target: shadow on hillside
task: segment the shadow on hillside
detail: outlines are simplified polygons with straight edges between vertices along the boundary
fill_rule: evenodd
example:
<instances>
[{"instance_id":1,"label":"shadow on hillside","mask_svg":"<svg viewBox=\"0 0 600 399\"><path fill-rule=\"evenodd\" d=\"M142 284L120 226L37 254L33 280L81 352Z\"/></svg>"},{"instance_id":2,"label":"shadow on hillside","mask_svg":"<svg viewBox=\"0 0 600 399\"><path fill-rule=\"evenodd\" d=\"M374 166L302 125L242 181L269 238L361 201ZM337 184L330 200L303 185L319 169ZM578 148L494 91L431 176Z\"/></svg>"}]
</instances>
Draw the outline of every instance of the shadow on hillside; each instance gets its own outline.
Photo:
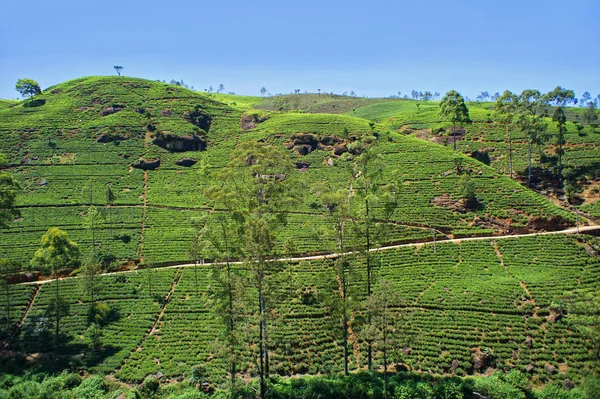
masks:
<instances>
[{"instance_id":1,"label":"shadow on hillside","mask_svg":"<svg viewBox=\"0 0 600 399\"><path fill-rule=\"evenodd\" d=\"M23 105L24 108L32 108L41 106L45 104L46 102L46 100L42 99L31 99L31 100L24 102Z\"/></svg>"},{"instance_id":2,"label":"shadow on hillside","mask_svg":"<svg viewBox=\"0 0 600 399\"><path fill-rule=\"evenodd\" d=\"M30 372L57 373L66 369L71 371L91 368L100 364L106 359L116 354L123 347L112 345L103 345L98 349L93 349L90 344L82 342L71 335L60 333L57 339L52 330L52 325L42 316L30 316L32 320L29 324L18 336L13 338L13 344L9 350L0 355L0 373L20 374L26 371Z\"/></svg>"}]
</instances>

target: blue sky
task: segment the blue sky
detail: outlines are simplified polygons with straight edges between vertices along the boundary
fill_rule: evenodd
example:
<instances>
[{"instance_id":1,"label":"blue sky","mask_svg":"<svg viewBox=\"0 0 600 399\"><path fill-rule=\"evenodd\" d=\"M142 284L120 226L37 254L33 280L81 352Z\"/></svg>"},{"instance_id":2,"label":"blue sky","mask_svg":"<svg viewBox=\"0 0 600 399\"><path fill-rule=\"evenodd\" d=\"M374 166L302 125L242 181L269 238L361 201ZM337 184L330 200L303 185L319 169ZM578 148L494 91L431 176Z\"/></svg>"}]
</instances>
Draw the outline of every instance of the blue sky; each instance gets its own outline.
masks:
<instances>
[{"instance_id":1,"label":"blue sky","mask_svg":"<svg viewBox=\"0 0 600 399\"><path fill-rule=\"evenodd\" d=\"M354 90L358 95L386 96L415 89L443 93L453 88L473 98L484 89L491 93L508 89L515 91L534 87L546 92L558 85L575 90L578 97L585 91L600 95L600 1L509 0L499 1L472 0L386 1L236 1L71 1L20 1L6 0L0 15L0 98L16 98L15 81L25 76L37 80L43 88L77 77L114 74L113 65L124 65L123 75L163 80L182 79L199 90L224 84L226 91L257 96L262 85L272 94L305 91L344 92Z\"/></svg>"}]
</instances>

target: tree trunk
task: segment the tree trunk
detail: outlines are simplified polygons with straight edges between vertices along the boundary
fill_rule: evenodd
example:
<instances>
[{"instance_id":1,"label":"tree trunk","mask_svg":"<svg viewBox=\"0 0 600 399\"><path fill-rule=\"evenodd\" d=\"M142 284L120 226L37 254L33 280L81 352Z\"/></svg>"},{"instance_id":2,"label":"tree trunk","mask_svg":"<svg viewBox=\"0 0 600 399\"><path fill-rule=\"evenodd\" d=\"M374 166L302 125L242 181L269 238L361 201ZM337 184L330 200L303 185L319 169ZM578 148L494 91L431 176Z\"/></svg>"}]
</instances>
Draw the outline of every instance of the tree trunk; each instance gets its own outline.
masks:
<instances>
[{"instance_id":1,"label":"tree trunk","mask_svg":"<svg viewBox=\"0 0 600 399\"><path fill-rule=\"evenodd\" d=\"M512 180L513 176L513 172L512 153L512 131L509 130L509 171L510 177Z\"/></svg>"},{"instance_id":2,"label":"tree trunk","mask_svg":"<svg viewBox=\"0 0 600 399\"><path fill-rule=\"evenodd\" d=\"M7 349L10 349L11 329L11 321L10 312L11 308L10 301L10 285L8 279L6 281L6 290L7 312L7 320L6 324L7 336Z\"/></svg>"},{"instance_id":3,"label":"tree trunk","mask_svg":"<svg viewBox=\"0 0 600 399\"><path fill-rule=\"evenodd\" d=\"M384 379L384 399L388 399L388 385L389 387L388 379L388 375L387 371L388 367L387 360L387 332L386 327L384 321L383 338L383 347Z\"/></svg>"},{"instance_id":4,"label":"tree trunk","mask_svg":"<svg viewBox=\"0 0 600 399\"><path fill-rule=\"evenodd\" d=\"M453 124L453 136L454 146L454 150L455 152L457 148L456 139L456 131L455 127L456 123L454 121Z\"/></svg>"},{"instance_id":5,"label":"tree trunk","mask_svg":"<svg viewBox=\"0 0 600 399\"><path fill-rule=\"evenodd\" d=\"M531 179L532 159L532 141L530 138L529 142L528 153L528 187L531 187Z\"/></svg>"},{"instance_id":6,"label":"tree trunk","mask_svg":"<svg viewBox=\"0 0 600 399\"><path fill-rule=\"evenodd\" d=\"M370 231L369 208L369 204L368 200L365 201L366 209L366 255L367 277L367 297L371 297L371 276L370 251ZM368 344L368 354L367 358L368 370L372 372L372 343L369 339ZM367 321L370 325L371 321L371 312L367 311Z\"/></svg>"},{"instance_id":7,"label":"tree trunk","mask_svg":"<svg viewBox=\"0 0 600 399\"><path fill-rule=\"evenodd\" d=\"M59 280L58 273L56 267L54 267L54 271L56 280L56 301L55 305L56 319L56 333L55 338L57 345L58 343L59 329L59 321L60 317L59 310Z\"/></svg>"},{"instance_id":8,"label":"tree trunk","mask_svg":"<svg viewBox=\"0 0 600 399\"><path fill-rule=\"evenodd\" d=\"M198 287L198 280L197 271L198 263L196 259L194 269L195 287L196 293L197 298L199 296Z\"/></svg>"}]
</instances>

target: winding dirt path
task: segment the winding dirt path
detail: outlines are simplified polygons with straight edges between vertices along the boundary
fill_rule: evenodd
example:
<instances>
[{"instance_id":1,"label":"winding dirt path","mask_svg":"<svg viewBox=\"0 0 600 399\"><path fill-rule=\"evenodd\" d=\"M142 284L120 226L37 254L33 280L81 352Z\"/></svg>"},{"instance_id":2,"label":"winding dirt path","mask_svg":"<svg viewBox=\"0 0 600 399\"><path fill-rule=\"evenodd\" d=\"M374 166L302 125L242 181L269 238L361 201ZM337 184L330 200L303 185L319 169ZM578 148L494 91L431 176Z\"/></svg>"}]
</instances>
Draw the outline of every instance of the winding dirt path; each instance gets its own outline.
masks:
<instances>
[{"instance_id":1,"label":"winding dirt path","mask_svg":"<svg viewBox=\"0 0 600 399\"><path fill-rule=\"evenodd\" d=\"M575 227L558 231L541 232L516 235L492 236L473 237L454 239L438 239L425 242L412 243L384 246L376 248L372 248L370 252L398 249L398 248L417 247L425 245L432 245L449 242L458 243L469 241L475 241L507 239L514 239L524 237L530 237L550 235L573 234L583 233L591 231L600 231L600 225L595 225L591 226L582 226L578 228ZM360 251L351 251L343 253L335 253L307 256L303 256L283 258L276 259L276 261L287 262L296 262L316 260L333 259L340 257L342 255L349 255L358 254ZM194 263L184 263L160 267L163 268L174 268L193 267L198 265ZM101 276L124 274L125 273L137 272L137 270L130 270L126 271L114 272L101 274ZM21 283L22 284L43 284L55 281L55 279ZM208 267L217 264L226 264L223 262L205 262L203 266ZM81 278L81 276L69 277L60 278L59 280ZM232 264L242 264L243 262L238 261L228 263Z\"/></svg>"}]
</instances>

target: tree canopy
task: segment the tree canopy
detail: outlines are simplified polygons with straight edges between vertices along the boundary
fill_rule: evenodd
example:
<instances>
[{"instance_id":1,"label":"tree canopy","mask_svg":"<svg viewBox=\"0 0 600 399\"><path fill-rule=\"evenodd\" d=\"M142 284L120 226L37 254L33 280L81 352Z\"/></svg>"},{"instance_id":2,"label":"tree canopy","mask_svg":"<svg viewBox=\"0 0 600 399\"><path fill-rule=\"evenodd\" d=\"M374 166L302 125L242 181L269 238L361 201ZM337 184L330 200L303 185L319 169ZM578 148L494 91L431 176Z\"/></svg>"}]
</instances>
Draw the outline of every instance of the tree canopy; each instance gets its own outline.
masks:
<instances>
[{"instance_id":1,"label":"tree canopy","mask_svg":"<svg viewBox=\"0 0 600 399\"><path fill-rule=\"evenodd\" d=\"M31 261L31 266L47 270L56 270L60 267L75 267L79 266L80 249L78 245L69 239L68 234L64 231L56 227L51 227L42 237L40 247L35 253Z\"/></svg>"},{"instance_id":2,"label":"tree canopy","mask_svg":"<svg viewBox=\"0 0 600 399\"><path fill-rule=\"evenodd\" d=\"M454 149L456 149L455 124L459 123L471 123L468 109L461 94L454 90L451 90L441 99L439 115L443 118L453 123Z\"/></svg>"},{"instance_id":3,"label":"tree canopy","mask_svg":"<svg viewBox=\"0 0 600 399\"><path fill-rule=\"evenodd\" d=\"M31 97L38 94L41 94L42 92L39 85L35 80L27 78L17 80L15 88L23 97Z\"/></svg>"},{"instance_id":4,"label":"tree canopy","mask_svg":"<svg viewBox=\"0 0 600 399\"><path fill-rule=\"evenodd\" d=\"M5 172L6 173L0 173L0 228L8 228L8 223L15 218L20 216L19 210L15 208L15 203L17 194L20 189L19 183L10 174Z\"/></svg>"}]
</instances>

